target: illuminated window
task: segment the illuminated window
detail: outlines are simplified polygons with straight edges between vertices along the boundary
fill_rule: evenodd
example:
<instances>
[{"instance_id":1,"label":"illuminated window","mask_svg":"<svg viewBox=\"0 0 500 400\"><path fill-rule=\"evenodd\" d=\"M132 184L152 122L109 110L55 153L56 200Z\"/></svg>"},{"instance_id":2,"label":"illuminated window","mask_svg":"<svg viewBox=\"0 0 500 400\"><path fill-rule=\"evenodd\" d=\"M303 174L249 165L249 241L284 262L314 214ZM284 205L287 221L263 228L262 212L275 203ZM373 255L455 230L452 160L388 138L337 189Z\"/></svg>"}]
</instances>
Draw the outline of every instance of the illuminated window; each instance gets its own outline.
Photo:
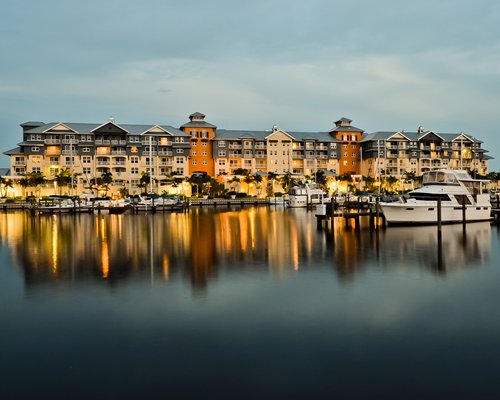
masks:
<instances>
[{"instance_id":1,"label":"illuminated window","mask_svg":"<svg viewBox=\"0 0 500 400\"><path fill-rule=\"evenodd\" d=\"M132 146L130 151L132 152L130 153L136 153L138 152L138 148L136 146Z\"/></svg>"},{"instance_id":2,"label":"illuminated window","mask_svg":"<svg viewBox=\"0 0 500 400\"><path fill-rule=\"evenodd\" d=\"M108 147L100 146L96 148L96 154L103 155L111 154L110 153L110 148Z\"/></svg>"}]
</instances>

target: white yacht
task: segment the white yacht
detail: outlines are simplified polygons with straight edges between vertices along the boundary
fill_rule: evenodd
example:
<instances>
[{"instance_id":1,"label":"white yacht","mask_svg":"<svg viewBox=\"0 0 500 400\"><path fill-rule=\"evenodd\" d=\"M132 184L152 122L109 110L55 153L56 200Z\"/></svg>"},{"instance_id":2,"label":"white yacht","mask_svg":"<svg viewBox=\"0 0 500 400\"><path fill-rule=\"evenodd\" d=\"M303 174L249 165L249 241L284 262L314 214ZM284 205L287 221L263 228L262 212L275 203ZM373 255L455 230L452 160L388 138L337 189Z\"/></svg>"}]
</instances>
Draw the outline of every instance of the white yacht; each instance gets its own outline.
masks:
<instances>
[{"instance_id":1,"label":"white yacht","mask_svg":"<svg viewBox=\"0 0 500 400\"><path fill-rule=\"evenodd\" d=\"M436 170L423 173L423 186L410 192L404 197L400 197L399 201L393 202L380 202L381 209L388 224L438 224L438 200L441 200L441 223L460 223L464 221L464 204L465 206L465 222L486 221L491 219L491 209L490 198L485 186L488 180L472 179L467 171L461 170Z\"/></svg>"},{"instance_id":2,"label":"white yacht","mask_svg":"<svg viewBox=\"0 0 500 400\"><path fill-rule=\"evenodd\" d=\"M289 190L288 195L288 207L304 207L330 202L330 196L321 189L313 186L307 185L295 186Z\"/></svg>"}]
</instances>

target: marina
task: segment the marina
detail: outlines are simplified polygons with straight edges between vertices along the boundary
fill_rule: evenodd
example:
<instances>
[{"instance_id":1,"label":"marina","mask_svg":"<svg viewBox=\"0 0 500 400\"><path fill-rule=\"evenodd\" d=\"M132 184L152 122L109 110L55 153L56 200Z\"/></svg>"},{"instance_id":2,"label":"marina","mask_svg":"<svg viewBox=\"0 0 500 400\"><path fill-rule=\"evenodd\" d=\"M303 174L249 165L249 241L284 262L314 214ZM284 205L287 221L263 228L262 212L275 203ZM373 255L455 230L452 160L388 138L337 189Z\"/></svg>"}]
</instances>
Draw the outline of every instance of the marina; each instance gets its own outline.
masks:
<instances>
[{"instance_id":1,"label":"marina","mask_svg":"<svg viewBox=\"0 0 500 400\"><path fill-rule=\"evenodd\" d=\"M370 230L368 218L361 218L359 230L343 218L336 218L332 229L316 230L315 212L304 208L253 207L192 207L189 213L125 214L56 214L38 219L19 211L0 213L0 294L2 322L0 340L4 345L0 370L3 378L2 393L8 398L87 398L97 395L91 382L98 384L98 397L133 398L143 397L200 398L207 392L218 398L408 398L428 398L430 393L446 398L493 398L499 395L495 362L499 355L500 320L496 318L500 289L500 271L496 262L500 254L500 230L488 222L444 226L440 236L434 226L388 227L382 230ZM28 374L31 385L21 383Z\"/></svg>"}]
</instances>

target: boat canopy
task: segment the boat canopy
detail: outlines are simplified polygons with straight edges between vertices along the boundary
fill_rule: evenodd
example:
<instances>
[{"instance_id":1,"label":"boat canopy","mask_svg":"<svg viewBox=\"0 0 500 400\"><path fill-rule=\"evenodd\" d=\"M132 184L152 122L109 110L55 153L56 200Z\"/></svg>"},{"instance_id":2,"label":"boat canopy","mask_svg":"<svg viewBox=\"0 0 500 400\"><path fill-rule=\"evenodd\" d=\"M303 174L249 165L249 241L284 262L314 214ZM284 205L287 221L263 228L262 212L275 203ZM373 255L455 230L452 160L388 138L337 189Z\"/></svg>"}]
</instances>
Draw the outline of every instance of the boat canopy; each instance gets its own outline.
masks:
<instances>
[{"instance_id":1,"label":"boat canopy","mask_svg":"<svg viewBox=\"0 0 500 400\"><path fill-rule=\"evenodd\" d=\"M459 185L459 181L455 172L449 171L442 171L439 170L435 171L430 171L423 174L423 184L426 185L438 184L439 185ZM464 179L470 178L467 173L468 172L463 171L465 174Z\"/></svg>"}]
</instances>

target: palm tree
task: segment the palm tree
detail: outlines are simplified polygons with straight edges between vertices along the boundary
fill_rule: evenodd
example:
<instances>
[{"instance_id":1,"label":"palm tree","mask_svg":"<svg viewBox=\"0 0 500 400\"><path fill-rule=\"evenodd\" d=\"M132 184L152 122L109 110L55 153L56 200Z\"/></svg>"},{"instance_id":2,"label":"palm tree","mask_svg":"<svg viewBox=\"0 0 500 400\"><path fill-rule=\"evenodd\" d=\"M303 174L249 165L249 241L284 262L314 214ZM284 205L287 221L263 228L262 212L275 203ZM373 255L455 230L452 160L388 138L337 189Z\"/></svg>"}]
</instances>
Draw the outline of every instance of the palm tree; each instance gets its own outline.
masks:
<instances>
[{"instance_id":1,"label":"palm tree","mask_svg":"<svg viewBox=\"0 0 500 400\"><path fill-rule=\"evenodd\" d=\"M248 173L244 176L243 181L243 182L247 184L247 195L249 195L250 184L253 183L254 179L253 175L252 175Z\"/></svg>"},{"instance_id":2,"label":"palm tree","mask_svg":"<svg viewBox=\"0 0 500 400\"><path fill-rule=\"evenodd\" d=\"M328 192L327 182L327 178L324 172L325 171L317 171L315 174L315 181L318 186L325 192Z\"/></svg>"},{"instance_id":3,"label":"palm tree","mask_svg":"<svg viewBox=\"0 0 500 400\"><path fill-rule=\"evenodd\" d=\"M13 186L13 182L11 179L3 177L0 177L0 184L1 192L2 197L6 197L7 195L8 188L12 188Z\"/></svg>"},{"instance_id":4,"label":"palm tree","mask_svg":"<svg viewBox=\"0 0 500 400\"><path fill-rule=\"evenodd\" d=\"M415 183L418 179L416 172L412 171L405 171L405 173L403 175L403 182L406 183L411 184L411 187L413 191L414 189Z\"/></svg>"},{"instance_id":5,"label":"palm tree","mask_svg":"<svg viewBox=\"0 0 500 400\"><path fill-rule=\"evenodd\" d=\"M62 194L62 188L70 185L72 181L71 172L69 168L65 168L58 171L56 175L54 180L59 188L59 194Z\"/></svg>"},{"instance_id":6,"label":"palm tree","mask_svg":"<svg viewBox=\"0 0 500 400\"><path fill-rule=\"evenodd\" d=\"M266 195L271 198L274 194L274 185L275 181L278 177L278 175L276 173L272 172L268 172L267 175Z\"/></svg>"},{"instance_id":7,"label":"palm tree","mask_svg":"<svg viewBox=\"0 0 500 400\"><path fill-rule=\"evenodd\" d=\"M149 184L152 182L151 176L149 172L144 172L143 170L140 177L138 186L142 189L142 193L147 193L147 186L150 185L150 191L152 194L153 190L152 185Z\"/></svg>"},{"instance_id":8,"label":"palm tree","mask_svg":"<svg viewBox=\"0 0 500 400\"><path fill-rule=\"evenodd\" d=\"M394 187L399 180L394 176L390 175L383 178L383 183L385 187L385 188L388 192L392 192L394 191Z\"/></svg>"},{"instance_id":9,"label":"palm tree","mask_svg":"<svg viewBox=\"0 0 500 400\"><path fill-rule=\"evenodd\" d=\"M26 190L30 185L30 181L27 176L24 176L24 177L17 180L17 182L22 188L23 197L26 197Z\"/></svg>"},{"instance_id":10,"label":"palm tree","mask_svg":"<svg viewBox=\"0 0 500 400\"><path fill-rule=\"evenodd\" d=\"M494 182L495 189L498 189L498 183L500 180L500 172L491 172L486 175L486 179L489 179L493 184Z\"/></svg>"},{"instance_id":11,"label":"palm tree","mask_svg":"<svg viewBox=\"0 0 500 400\"><path fill-rule=\"evenodd\" d=\"M365 185L367 191L373 192L374 190L375 178L371 176L363 176L363 181L366 186Z\"/></svg>"},{"instance_id":12,"label":"palm tree","mask_svg":"<svg viewBox=\"0 0 500 400\"><path fill-rule=\"evenodd\" d=\"M257 195L260 196L262 188L262 186L263 176L257 173L253 175L253 181L256 183Z\"/></svg>"},{"instance_id":13,"label":"palm tree","mask_svg":"<svg viewBox=\"0 0 500 400\"><path fill-rule=\"evenodd\" d=\"M280 182L285 192L288 193L291 188L296 185L296 179L292 177L292 175L290 171L288 171L280 178Z\"/></svg>"},{"instance_id":14,"label":"palm tree","mask_svg":"<svg viewBox=\"0 0 500 400\"><path fill-rule=\"evenodd\" d=\"M353 181L352 175L349 173L345 173L338 176L337 179L340 182L345 182L347 187L348 192L350 189L350 187Z\"/></svg>"},{"instance_id":15,"label":"palm tree","mask_svg":"<svg viewBox=\"0 0 500 400\"><path fill-rule=\"evenodd\" d=\"M29 186L33 187L35 188L35 192L39 195L41 188L41 186L45 185L47 182L47 180L45 176L42 172L34 172L26 174L26 176L29 182Z\"/></svg>"},{"instance_id":16,"label":"palm tree","mask_svg":"<svg viewBox=\"0 0 500 400\"><path fill-rule=\"evenodd\" d=\"M234 176L227 182L229 182L232 189L232 190L236 192L237 190L238 185L240 182L240 178L238 176Z\"/></svg>"}]
</instances>

